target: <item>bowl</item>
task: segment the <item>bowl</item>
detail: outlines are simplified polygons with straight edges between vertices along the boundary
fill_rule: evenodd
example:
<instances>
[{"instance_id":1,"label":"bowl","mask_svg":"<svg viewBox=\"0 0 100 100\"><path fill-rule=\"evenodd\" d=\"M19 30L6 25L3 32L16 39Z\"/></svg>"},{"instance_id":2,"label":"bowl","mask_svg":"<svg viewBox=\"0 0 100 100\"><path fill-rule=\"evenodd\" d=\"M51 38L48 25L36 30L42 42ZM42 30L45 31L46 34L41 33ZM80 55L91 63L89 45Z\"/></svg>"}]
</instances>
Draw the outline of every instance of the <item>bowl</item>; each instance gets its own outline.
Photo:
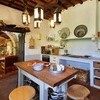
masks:
<instances>
[{"instance_id":1,"label":"bowl","mask_svg":"<svg viewBox=\"0 0 100 100\"><path fill-rule=\"evenodd\" d=\"M44 64L42 63L35 63L37 64L33 64L33 68L35 71L39 71L43 70L44 66Z\"/></svg>"}]
</instances>

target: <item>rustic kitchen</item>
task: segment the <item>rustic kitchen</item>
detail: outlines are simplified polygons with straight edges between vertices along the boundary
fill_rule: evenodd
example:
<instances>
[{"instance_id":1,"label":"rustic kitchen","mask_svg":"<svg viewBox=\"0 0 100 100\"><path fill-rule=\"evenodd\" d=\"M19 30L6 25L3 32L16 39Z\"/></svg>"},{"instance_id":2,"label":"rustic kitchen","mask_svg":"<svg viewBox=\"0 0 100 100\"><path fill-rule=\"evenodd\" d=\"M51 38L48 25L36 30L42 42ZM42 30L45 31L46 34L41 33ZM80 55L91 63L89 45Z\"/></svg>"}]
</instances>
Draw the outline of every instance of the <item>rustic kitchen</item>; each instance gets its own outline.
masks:
<instances>
[{"instance_id":1,"label":"rustic kitchen","mask_svg":"<svg viewBox=\"0 0 100 100\"><path fill-rule=\"evenodd\" d=\"M0 62L0 96L3 100L7 100L9 97L9 100L27 100L24 98L28 98L28 100L77 100L99 100L100 98L99 93L100 95L100 0L36 0L38 1L32 0L4 0L6 1L1 0L0 3ZM9 84L8 87L7 82L3 88L3 82L10 79L10 76L14 78L12 83L15 82L15 84ZM11 57L9 61L13 63L12 67L5 68L11 63L6 63L6 59ZM39 17L35 16L35 11L39 10L37 14L41 13ZM9 86L9 91L6 91L8 88ZM44 18L42 15L44 12ZM31 8L33 5L33 9ZM6 92L6 96L4 95ZM15 74L8 74L13 73ZM53 16L54 13L54 18Z\"/></svg>"}]
</instances>

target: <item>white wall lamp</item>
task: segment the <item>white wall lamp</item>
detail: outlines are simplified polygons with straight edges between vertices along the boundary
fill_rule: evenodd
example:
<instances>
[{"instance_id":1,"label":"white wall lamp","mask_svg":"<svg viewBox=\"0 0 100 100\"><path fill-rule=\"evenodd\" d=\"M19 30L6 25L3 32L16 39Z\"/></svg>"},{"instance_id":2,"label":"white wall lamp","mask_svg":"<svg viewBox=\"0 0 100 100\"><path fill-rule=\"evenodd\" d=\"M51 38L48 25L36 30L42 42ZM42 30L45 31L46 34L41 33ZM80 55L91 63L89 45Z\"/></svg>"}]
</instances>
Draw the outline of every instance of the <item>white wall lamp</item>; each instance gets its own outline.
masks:
<instances>
[{"instance_id":1,"label":"white wall lamp","mask_svg":"<svg viewBox=\"0 0 100 100\"><path fill-rule=\"evenodd\" d=\"M61 22L61 10L58 8L57 8L54 13L54 22L60 24Z\"/></svg>"}]
</instances>

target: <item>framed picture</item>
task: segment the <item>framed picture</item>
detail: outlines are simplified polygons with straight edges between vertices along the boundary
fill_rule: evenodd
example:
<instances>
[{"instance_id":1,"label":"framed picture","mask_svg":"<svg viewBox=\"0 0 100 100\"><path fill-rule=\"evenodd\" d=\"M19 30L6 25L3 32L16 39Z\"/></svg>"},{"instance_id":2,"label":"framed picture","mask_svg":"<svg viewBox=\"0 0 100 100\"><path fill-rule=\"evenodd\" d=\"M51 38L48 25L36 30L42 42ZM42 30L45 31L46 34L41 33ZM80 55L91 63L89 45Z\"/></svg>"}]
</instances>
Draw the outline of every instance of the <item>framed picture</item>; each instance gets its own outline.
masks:
<instances>
[{"instance_id":1,"label":"framed picture","mask_svg":"<svg viewBox=\"0 0 100 100\"><path fill-rule=\"evenodd\" d=\"M29 49L34 49L35 47L35 40L31 35L31 38L29 40Z\"/></svg>"}]
</instances>

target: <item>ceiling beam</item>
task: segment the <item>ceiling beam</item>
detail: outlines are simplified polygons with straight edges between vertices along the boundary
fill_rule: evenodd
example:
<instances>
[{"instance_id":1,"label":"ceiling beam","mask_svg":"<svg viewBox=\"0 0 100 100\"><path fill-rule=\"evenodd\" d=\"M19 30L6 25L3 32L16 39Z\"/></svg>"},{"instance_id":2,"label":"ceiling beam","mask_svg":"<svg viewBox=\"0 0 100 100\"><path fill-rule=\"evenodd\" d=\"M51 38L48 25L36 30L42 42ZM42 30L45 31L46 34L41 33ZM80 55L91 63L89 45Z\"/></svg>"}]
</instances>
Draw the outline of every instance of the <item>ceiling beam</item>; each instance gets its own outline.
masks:
<instances>
[{"instance_id":1,"label":"ceiling beam","mask_svg":"<svg viewBox=\"0 0 100 100\"><path fill-rule=\"evenodd\" d=\"M45 8L46 7L46 3L42 2L44 1L38 0L30 0L34 2L35 2L35 3L40 5L41 7Z\"/></svg>"},{"instance_id":2,"label":"ceiling beam","mask_svg":"<svg viewBox=\"0 0 100 100\"><path fill-rule=\"evenodd\" d=\"M80 4L83 4L83 1L82 0L78 0Z\"/></svg>"},{"instance_id":3,"label":"ceiling beam","mask_svg":"<svg viewBox=\"0 0 100 100\"><path fill-rule=\"evenodd\" d=\"M59 0L58 1L57 3L61 8L66 9L68 8Z\"/></svg>"},{"instance_id":4,"label":"ceiling beam","mask_svg":"<svg viewBox=\"0 0 100 100\"><path fill-rule=\"evenodd\" d=\"M67 2L73 6L75 6L75 4L70 0L66 0Z\"/></svg>"},{"instance_id":5,"label":"ceiling beam","mask_svg":"<svg viewBox=\"0 0 100 100\"><path fill-rule=\"evenodd\" d=\"M23 7L22 7L18 5L12 6L14 5L9 5L9 2L3 0L3 1L0 0L0 4L13 8L18 10L23 11Z\"/></svg>"}]
</instances>

